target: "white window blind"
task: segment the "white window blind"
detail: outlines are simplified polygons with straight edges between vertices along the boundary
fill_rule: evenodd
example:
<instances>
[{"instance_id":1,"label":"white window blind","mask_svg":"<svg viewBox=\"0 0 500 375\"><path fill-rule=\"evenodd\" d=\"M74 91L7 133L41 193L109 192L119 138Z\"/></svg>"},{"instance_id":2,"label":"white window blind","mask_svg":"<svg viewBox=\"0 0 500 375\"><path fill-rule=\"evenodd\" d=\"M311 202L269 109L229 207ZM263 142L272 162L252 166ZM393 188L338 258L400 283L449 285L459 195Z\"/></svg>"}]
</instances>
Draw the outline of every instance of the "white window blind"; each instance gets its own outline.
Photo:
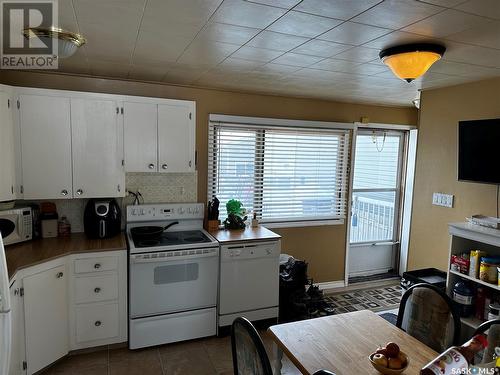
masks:
<instances>
[{"instance_id":1,"label":"white window blind","mask_svg":"<svg viewBox=\"0 0 500 375\"><path fill-rule=\"evenodd\" d=\"M305 128L214 122L209 123L208 186L208 200L217 196L221 203L220 213L223 219L227 216L225 205L230 198L240 200L249 211L255 212L260 221L269 223L274 222L344 219L346 214L348 154L351 131L342 129L311 129Z\"/></svg>"}]
</instances>

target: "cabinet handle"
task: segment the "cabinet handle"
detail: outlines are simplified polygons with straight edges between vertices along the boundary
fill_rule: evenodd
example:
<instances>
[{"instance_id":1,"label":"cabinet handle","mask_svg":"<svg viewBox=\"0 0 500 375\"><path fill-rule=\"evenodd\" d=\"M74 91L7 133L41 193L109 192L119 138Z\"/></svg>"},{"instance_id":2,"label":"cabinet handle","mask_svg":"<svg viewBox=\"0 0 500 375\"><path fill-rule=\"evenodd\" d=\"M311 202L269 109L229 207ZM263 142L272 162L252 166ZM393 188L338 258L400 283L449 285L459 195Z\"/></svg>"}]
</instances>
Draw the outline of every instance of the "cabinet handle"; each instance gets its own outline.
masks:
<instances>
[{"instance_id":1,"label":"cabinet handle","mask_svg":"<svg viewBox=\"0 0 500 375\"><path fill-rule=\"evenodd\" d=\"M63 277L63 272L60 272L56 274L56 278L60 279L61 278Z\"/></svg>"},{"instance_id":2,"label":"cabinet handle","mask_svg":"<svg viewBox=\"0 0 500 375\"><path fill-rule=\"evenodd\" d=\"M100 293L101 289L102 288L96 287L94 290L95 293Z\"/></svg>"},{"instance_id":3,"label":"cabinet handle","mask_svg":"<svg viewBox=\"0 0 500 375\"><path fill-rule=\"evenodd\" d=\"M83 190L81 189L79 189L76 191L77 195L82 195L83 194Z\"/></svg>"},{"instance_id":4,"label":"cabinet handle","mask_svg":"<svg viewBox=\"0 0 500 375\"><path fill-rule=\"evenodd\" d=\"M150 169L154 169L155 167L156 166L152 163L148 165L149 170Z\"/></svg>"},{"instance_id":5,"label":"cabinet handle","mask_svg":"<svg viewBox=\"0 0 500 375\"><path fill-rule=\"evenodd\" d=\"M189 161L189 167L193 166L192 165L192 161Z\"/></svg>"},{"instance_id":6,"label":"cabinet handle","mask_svg":"<svg viewBox=\"0 0 500 375\"><path fill-rule=\"evenodd\" d=\"M96 327L97 327L101 326L102 322L101 321L97 321L94 323Z\"/></svg>"},{"instance_id":7,"label":"cabinet handle","mask_svg":"<svg viewBox=\"0 0 500 375\"><path fill-rule=\"evenodd\" d=\"M66 196L68 195L68 191L65 189L64 188L61 192L61 195Z\"/></svg>"},{"instance_id":8,"label":"cabinet handle","mask_svg":"<svg viewBox=\"0 0 500 375\"><path fill-rule=\"evenodd\" d=\"M100 269L101 268L101 264L97 263L94 265L95 270L96 269Z\"/></svg>"},{"instance_id":9,"label":"cabinet handle","mask_svg":"<svg viewBox=\"0 0 500 375\"><path fill-rule=\"evenodd\" d=\"M168 165L167 164L163 164L162 167L162 169L167 169L168 167Z\"/></svg>"}]
</instances>

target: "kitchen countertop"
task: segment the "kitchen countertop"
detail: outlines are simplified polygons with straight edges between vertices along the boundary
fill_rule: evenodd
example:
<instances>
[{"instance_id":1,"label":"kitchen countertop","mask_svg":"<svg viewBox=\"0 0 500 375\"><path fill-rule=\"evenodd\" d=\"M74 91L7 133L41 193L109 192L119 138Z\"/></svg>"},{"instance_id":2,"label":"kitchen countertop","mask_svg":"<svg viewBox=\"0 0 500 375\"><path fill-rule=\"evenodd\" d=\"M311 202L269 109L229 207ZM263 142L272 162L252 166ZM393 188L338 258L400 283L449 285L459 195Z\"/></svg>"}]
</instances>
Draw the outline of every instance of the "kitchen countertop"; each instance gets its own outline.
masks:
<instances>
[{"instance_id":1,"label":"kitchen countertop","mask_svg":"<svg viewBox=\"0 0 500 375\"><path fill-rule=\"evenodd\" d=\"M19 243L5 246L8 272L10 278L19 270L28 267L71 254L79 253L125 250L127 247L124 233L123 232L113 238L105 239L88 239L84 233L72 233L70 237L64 238L52 238L38 239Z\"/></svg>"},{"instance_id":2,"label":"kitchen countertop","mask_svg":"<svg viewBox=\"0 0 500 375\"><path fill-rule=\"evenodd\" d=\"M231 230L221 229L214 231L208 232L217 239L219 243L227 243L243 241L270 240L278 240L282 237L277 234L262 226L260 226L255 228L249 227L239 230Z\"/></svg>"}]
</instances>

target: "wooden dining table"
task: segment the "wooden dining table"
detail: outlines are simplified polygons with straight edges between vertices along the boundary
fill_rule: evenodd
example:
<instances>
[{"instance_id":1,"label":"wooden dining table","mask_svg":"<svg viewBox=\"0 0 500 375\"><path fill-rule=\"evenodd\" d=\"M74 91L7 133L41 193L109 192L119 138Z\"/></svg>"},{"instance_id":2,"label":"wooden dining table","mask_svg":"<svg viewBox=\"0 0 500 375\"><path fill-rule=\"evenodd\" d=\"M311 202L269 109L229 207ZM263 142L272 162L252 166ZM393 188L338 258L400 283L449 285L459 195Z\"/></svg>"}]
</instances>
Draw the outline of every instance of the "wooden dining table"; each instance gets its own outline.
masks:
<instances>
[{"instance_id":1,"label":"wooden dining table","mask_svg":"<svg viewBox=\"0 0 500 375\"><path fill-rule=\"evenodd\" d=\"M338 375L367 374L380 374L372 366L368 357L380 346L384 346L387 342L396 342L409 359L409 364L404 374L412 375L419 374L420 369L439 354L370 310L363 310L354 312L271 326L269 332L272 339L277 344L278 358L284 353L302 373L308 375L322 369L331 371ZM278 360L278 368L282 360Z\"/></svg>"}]
</instances>

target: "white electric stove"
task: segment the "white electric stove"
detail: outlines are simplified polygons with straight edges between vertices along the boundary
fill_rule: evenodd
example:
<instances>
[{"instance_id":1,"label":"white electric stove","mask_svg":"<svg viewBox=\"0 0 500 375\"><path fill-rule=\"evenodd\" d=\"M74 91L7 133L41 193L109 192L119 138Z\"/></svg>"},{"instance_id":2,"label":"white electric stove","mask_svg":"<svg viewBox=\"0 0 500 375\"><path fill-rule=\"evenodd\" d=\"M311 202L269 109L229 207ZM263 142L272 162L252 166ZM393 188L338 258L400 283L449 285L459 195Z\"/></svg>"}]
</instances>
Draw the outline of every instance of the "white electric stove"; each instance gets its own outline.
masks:
<instances>
[{"instance_id":1,"label":"white electric stove","mask_svg":"<svg viewBox=\"0 0 500 375\"><path fill-rule=\"evenodd\" d=\"M203 229L204 208L203 204L188 203L184 204L158 204L127 206L127 236L129 251L129 348L134 349L215 335L216 331L216 318L217 288L219 269L219 244L210 234ZM165 226L177 221L158 238L134 238L131 232L131 228L143 226Z\"/></svg>"}]
</instances>

